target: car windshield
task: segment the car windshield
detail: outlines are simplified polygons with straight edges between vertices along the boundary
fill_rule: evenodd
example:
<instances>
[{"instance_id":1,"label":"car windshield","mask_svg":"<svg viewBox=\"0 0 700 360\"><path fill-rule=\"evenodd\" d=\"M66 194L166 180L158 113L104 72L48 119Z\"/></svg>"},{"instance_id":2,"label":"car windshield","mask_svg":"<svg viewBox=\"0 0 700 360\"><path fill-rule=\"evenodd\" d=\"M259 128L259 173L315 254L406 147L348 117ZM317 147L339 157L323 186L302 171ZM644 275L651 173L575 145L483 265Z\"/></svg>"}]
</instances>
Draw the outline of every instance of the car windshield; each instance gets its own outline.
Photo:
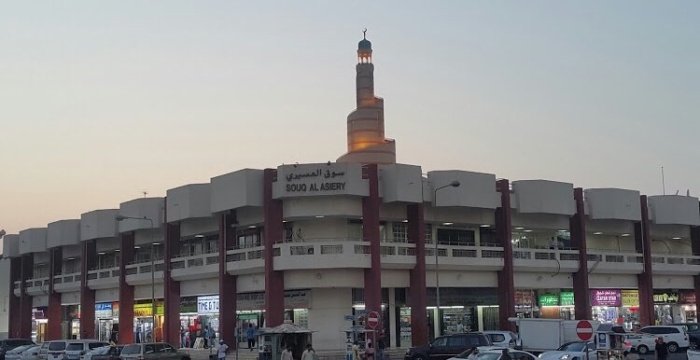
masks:
<instances>
[{"instance_id":1,"label":"car windshield","mask_svg":"<svg viewBox=\"0 0 700 360\"><path fill-rule=\"evenodd\" d=\"M64 341L58 341L54 342L51 342L49 345L49 351L61 351L65 350L66 344Z\"/></svg>"},{"instance_id":2,"label":"car windshield","mask_svg":"<svg viewBox=\"0 0 700 360\"><path fill-rule=\"evenodd\" d=\"M66 351L82 351L83 349L83 344L81 343L69 343L67 347L66 346Z\"/></svg>"},{"instance_id":3,"label":"car windshield","mask_svg":"<svg viewBox=\"0 0 700 360\"><path fill-rule=\"evenodd\" d=\"M20 353L24 351L30 347L31 346L25 345L17 347L9 352L13 353Z\"/></svg>"},{"instance_id":4,"label":"car windshield","mask_svg":"<svg viewBox=\"0 0 700 360\"><path fill-rule=\"evenodd\" d=\"M121 353L121 355L135 355L140 354L141 346L139 345L129 345L124 347Z\"/></svg>"},{"instance_id":5,"label":"car windshield","mask_svg":"<svg viewBox=\"0 0 700 360\"><path fill-rule=\"evenodd\" d=\"M88 352L92 355L102 355L107 354L108 350L109 352L110 347L100 347Z\"/></svg>"},{"instance_id":6,"label":"car windshield","mask_svg":"<svg viewBox=\"0 0 700 360\"><path fill-rule=\"evenodd\" d=\"M577 352L581 352L583 351L585 347L585 343L581 342L575 342L571 343L565 344L558 349L556 350L560 351Z\"/></svg>"},{"instance_id":7,"label":"car windshield","mask_svg":"<svg viewBox=\"0 0 700 360\"><path fill-rule=\"evenodd\" d=\"M501 357L501 353L495 352L482 352L477 355L476 359L479 360L497 360Z\"/></svg>"}]
</instances>

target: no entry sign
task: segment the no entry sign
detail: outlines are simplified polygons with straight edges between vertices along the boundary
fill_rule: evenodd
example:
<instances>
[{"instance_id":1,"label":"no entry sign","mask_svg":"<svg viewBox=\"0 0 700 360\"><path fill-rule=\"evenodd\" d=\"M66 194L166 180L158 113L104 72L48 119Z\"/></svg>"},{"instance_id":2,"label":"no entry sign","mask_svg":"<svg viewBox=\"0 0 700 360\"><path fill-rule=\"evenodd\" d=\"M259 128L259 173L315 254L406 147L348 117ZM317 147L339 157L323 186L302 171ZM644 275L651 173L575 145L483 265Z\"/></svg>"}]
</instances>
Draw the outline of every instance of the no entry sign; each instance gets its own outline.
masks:
<instances>
[{"instance_id":1,"label":"no entry sign","mask_svg":"<svg viewBox=\"0 0 700 360\"><path fill-rule=\"evenodd\" d=\"M591 339L593 334L592 324L588 321L586 320L582 320L577 323L576 330L576 332L580 340L587 341Z\"/></svg>"},{"instance_id":2,"label":"no entry sign","mask_svg":"<svg viewBox=\"0 0 700 360\"><path fill-rule=\"evenodd\" d=\"M367 326L372 329L376 329L378 327L379 323L379 315L377 311L372 311L368 314L367 321Z\"/></svg>"}]
</instances>

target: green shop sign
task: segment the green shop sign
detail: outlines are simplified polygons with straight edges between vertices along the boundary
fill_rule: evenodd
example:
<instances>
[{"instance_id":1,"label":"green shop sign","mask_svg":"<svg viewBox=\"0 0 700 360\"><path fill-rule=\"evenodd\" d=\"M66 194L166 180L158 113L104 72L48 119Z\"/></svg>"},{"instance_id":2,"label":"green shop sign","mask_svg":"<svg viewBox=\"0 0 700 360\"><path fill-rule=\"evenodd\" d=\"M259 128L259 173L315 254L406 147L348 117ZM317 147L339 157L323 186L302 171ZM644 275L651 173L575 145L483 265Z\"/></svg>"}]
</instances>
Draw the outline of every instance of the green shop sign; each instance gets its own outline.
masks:
<instances>
[{"instance_id":1,"label":"green shop sign","mask_svg":"<svg viewBox=\"0 0 700 360\"><path fill-rule=\"evenodd\" d=\"M540 306L558 306L559 304L559 298L557 295L553 294L543 294L539 295L538 300Z\"/></svg>"},{"instance_id":2,"label":"green shop sign","mask_svg":"<svg viewBox=\"0 0 700 360\"><path fill-rule=\"evenodd\" d=\"M560 305L563 306L573 306L574 304L574 293L572 292L561 292L560 295Z\"/></svg>"}]
</instances>

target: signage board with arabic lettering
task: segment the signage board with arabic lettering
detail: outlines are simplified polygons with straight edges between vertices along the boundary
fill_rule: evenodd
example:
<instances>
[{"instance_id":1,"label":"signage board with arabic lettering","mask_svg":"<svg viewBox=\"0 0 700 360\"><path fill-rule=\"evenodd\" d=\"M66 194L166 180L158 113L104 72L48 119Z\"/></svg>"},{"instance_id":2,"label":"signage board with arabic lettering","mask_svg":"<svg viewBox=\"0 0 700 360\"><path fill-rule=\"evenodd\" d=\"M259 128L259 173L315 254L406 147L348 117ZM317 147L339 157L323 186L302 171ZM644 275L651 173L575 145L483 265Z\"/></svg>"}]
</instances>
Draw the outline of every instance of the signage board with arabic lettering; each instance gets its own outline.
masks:
<instances>
[{"instance_id":1,"label":"signage board with arabic lettering","mask_svg":"<svg viewBox=\"0 0 700 360\"><path fill-rule=\"evenodd\" d=\"M279 166L277 170L277 180L273 185L273 198L280 198L337 195L366 196L369 194L368 181L362 177L362 166L358 164L342 163L320 163L318 164L308 164L286 165Z\"/></svg>"},{"instance_id":2,"label":"signage board with arabic lettering","mask_svg":"<svg viewBox=\"0 0 700 360\"><path fill-rule=\"evenodd\" d=\"M560 295L560 306L571 306L575 305L574 294L572 291L561 291L559 297Z\"/></svg>"},{"instance_id":3,"label":"signage board with arabic lettering","mask_svg":"<svg viewBox=\"0 0 700 360\"><path fill-rule=\"evenodd\" d=\"M594 289L590 290L591 296L591 306L602 306L617 307L621 306L621 295L620 290L608 289Z\"/></svg>"},{"instance_id":4,"label":"signage board with arabic lettering","mask_svg":"<svg viewBox=\"0 0 700 360\"><path fill-rule=\"evenodd\" d=\"M675 304L679 303L679 296L678 292L672 291L655 291L653 295L653 302L656 304Z\"/></svg>"},{"instance_id":5,"label":"signage board with arabic lettering","mask_svg":"<svg viewBox=\"0 0 700 360\"><path fill-rule=\"evenodd\" d=\"M639 291L635 289L622 289L621 292L621 305L624 307L639 307Z\"/></svg>"},{"instance_id":6,"label":"signage board with arabic lettering","mask_svg":"<svg viewBox=\"0 0 700 360\"><path fill-rule=\"evenodd\" d=\"M544 294L540 294L538 298L539 305L542 306L558 306L559 304L559 297L555 294L546 293Z\"/></svg>"}]
</instances>

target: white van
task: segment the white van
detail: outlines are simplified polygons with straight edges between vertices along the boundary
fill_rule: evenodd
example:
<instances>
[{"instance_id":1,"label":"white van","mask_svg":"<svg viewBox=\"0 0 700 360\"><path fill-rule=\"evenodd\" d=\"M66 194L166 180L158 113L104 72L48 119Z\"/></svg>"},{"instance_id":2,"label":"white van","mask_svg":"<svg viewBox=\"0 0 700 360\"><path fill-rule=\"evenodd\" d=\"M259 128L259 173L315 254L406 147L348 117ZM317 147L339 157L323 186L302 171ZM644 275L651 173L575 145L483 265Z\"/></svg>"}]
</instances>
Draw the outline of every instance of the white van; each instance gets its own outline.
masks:
<instances>
[{"instance_id":1,"label":"white van","mask_svg":"<svg viewBox=\"0 0 700 360\"><path fill-rule=\"evenodd\" d=\"M68 340L51 340L53 341L44 342L40 350L40 359L45 360L63 360Z\"/></svg>"},{"instance_id":2,"label":"white van","mask_svg":"<svg viewBox=\"0 0 700 360\"><path fill-rule=\"evenodd\" d=\"M93 350L100 347L108 346L109 344L105 342L97 340L73 340L69 341L65 349L64 360L82 360L84 356L88 351Z\"/></svg>"}]
</instances>

